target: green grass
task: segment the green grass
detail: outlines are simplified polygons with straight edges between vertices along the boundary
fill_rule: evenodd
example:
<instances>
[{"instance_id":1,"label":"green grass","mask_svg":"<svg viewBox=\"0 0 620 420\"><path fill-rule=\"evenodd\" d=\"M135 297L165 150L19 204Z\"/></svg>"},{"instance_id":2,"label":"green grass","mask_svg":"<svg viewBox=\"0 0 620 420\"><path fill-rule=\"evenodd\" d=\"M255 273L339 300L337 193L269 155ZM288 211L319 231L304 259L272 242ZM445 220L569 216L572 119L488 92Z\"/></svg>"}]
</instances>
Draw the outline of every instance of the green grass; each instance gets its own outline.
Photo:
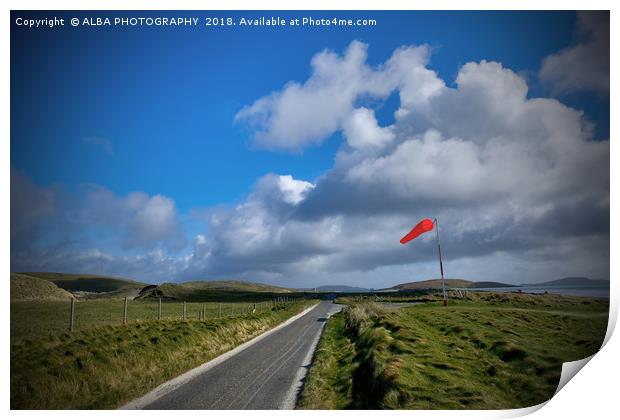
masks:
<instances>
[{"instance_id":1,"label":"green grass","mask_svg":"<svg viewBox=\"0 0 620 420\"><path fill-rule=\"evenodd\" d=\"M357 303L330 319L299 402L298 408L494 409L518 408L538 404L551 398L558 384L562 363L587 357L599 349L606 331L608 314L608 301L589 298L519 295L495 293L475 293L468 299L452 300L446 309L436 301L398 309L391 309L372 303Z\"/></svg>"},{"instance_id":2,"label":"green grass","mask_svg":"<svg viewBox=\"0 0 620 420\"><path fill-rule=\"evenodd\" d=\"M53 335L67 331L69 326L70 310L70 300L61 301L11 301L11 341ZM74 328L77 331L101 326L122 324L123 320L124 301L120 299L94 299L96 300L77 301L75 305ZM254 307L254 302L209 302L201 303L191 302L186 304L186 320L198 319L200 313L204 308L208 319L223 317L229 317L252 311ZM128 322L139 322L157 319L158 309L158 302L150 300L128 300L128 311L127 316ZM162 301L162 320L181 320L183 315L183 302L171 301ZM257 312L265 312L271 310L271 303L267 301L257 303Z\"/></svg>"},{"instance_id":3,"label":"green grass","mask_svg":"<svg viewBox=\"0 0 620 420\"><path fill-rule=\"evenodd\" d=\"M298 402L298 408L311 409L344 409L352 405L352 378L354 370L355 345L347 336L344 319L341 314L335 314L329 320L315 352L314 358L310 372Z\"/></svg>"},{"instance_id":4,"label":"green grass","mask_svg":"<svg viewBox=\"0 0 620 420\"><path fill-rule=\"evenodd\" d=\"M264 310L257 313L203 321L194 320L182 321L169 319L162 321L150 320L120 325L95 326L98 322L93 322L91 327L74 332L63 332L43 334L27 334L18 338L20 331L13 331L14 324L12 320L11 363L11 409L35 409L52 408L56 409L115 408L145 393L166 381L229 350L275 326L313 303L307 301L278 306L273 310Z\"/></svg>"}]
</instances>

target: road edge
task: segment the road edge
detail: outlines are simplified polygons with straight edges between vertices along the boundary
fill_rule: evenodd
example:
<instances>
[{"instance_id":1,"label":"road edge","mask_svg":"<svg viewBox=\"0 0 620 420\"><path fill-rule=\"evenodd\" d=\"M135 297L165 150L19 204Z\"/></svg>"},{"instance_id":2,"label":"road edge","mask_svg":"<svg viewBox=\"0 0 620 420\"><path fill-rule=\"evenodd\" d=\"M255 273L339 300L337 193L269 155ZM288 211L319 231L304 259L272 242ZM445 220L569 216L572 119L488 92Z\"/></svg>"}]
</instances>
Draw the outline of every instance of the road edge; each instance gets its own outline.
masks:
<instances>
[{"instance_id":1,"label":"road edge","mask_svg":"<svg viewBox=\"0 0 620 420\"><path fill-rule=\"evenodd\" d=\"M340 306L336 311L328 312L325 321L313 339L311 346L309 349L295 375L293 382L286 395L284 400L278 408L278 409L291 410L295 409L299 395L303 387L303 381L309 372L311 363L312 363L316 349L326 327L327 323L332 316L342 310L343 306Z\"/></svg>"},{"instance_id":2,"label":"road edge","mask_svg":"<svg viewBox=\"0 0 620 420\"><path fill-rule=\"evenodd\" d=\"M121 410L130 410L141 409L167 394L173 391L201 374L206 372L242 351L295 321L317 307L319 303L310 307L279 324L271 329L221 355L202 364L158 386L146 394L131 401L117 408Z\"/></svg>"}]
</instances>

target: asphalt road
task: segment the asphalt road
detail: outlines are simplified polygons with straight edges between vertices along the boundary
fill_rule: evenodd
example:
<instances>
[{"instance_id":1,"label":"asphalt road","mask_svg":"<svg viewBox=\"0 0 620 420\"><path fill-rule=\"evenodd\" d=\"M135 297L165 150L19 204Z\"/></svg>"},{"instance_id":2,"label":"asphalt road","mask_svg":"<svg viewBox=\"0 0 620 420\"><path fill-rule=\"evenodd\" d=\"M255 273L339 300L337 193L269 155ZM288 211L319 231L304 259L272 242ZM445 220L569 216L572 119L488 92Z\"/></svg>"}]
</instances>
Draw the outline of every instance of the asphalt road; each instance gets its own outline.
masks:
<instances>
[{"instance_id":1,"label":"asphalt road","mask_svg":"<svg viewBox=\"0 0 620 420\"><path fill-rule=\"evenodd\" d=\"M305 376L313 352L327 318L340 309L340 305L324 301L305 315L261 340L146 406L145 409L292 409L302 380Z\"/></svg>"}]
</instances>

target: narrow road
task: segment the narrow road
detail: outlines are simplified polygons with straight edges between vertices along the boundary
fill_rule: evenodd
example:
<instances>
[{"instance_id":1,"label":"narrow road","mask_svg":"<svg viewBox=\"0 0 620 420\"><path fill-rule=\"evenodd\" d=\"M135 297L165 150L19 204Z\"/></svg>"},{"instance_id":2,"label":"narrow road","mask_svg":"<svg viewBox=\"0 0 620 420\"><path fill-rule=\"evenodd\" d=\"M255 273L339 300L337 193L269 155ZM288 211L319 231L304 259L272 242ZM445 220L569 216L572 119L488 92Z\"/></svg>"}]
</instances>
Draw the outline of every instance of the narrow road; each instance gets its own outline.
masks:
<instances>
[{"instance_id":1,"label":"narrow road","mask_svg":"<svg viewBox=\"0 0 620 420\"><path fill-rule=\"evenodd\" d=\"M305 376L313 352L327 318L339 310L341 306L325 301L297 320L261 340L146 406L145 409L293 409L301 381Z\"/></svg>"}]
</instances>

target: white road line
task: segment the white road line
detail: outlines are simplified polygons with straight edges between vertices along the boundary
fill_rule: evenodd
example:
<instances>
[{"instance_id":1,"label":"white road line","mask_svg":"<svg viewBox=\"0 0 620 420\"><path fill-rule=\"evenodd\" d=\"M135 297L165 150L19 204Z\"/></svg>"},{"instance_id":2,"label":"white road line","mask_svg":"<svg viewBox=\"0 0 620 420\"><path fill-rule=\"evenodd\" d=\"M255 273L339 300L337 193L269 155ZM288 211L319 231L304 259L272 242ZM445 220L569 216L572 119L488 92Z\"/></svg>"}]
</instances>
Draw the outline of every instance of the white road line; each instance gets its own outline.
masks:
<instances>
[{"instance_id":1,"label":"white road line","mask_svg":"<svg viewBox=\"0 0 620 420\"><path fill-rule=\"evenodd\" d=\"M318 304L316 304L283 322L275 327L245 343L238 346L228 352L221 355L185 373L162 384L153 390L141 397L137 398L122 406L118 409L141 409L152 403L167 394L171 392L200 375L206 372L249 347L265 338L275 332L287 326L296 320L300 318L318 306Z\"/></svg>"}]
</instances>

